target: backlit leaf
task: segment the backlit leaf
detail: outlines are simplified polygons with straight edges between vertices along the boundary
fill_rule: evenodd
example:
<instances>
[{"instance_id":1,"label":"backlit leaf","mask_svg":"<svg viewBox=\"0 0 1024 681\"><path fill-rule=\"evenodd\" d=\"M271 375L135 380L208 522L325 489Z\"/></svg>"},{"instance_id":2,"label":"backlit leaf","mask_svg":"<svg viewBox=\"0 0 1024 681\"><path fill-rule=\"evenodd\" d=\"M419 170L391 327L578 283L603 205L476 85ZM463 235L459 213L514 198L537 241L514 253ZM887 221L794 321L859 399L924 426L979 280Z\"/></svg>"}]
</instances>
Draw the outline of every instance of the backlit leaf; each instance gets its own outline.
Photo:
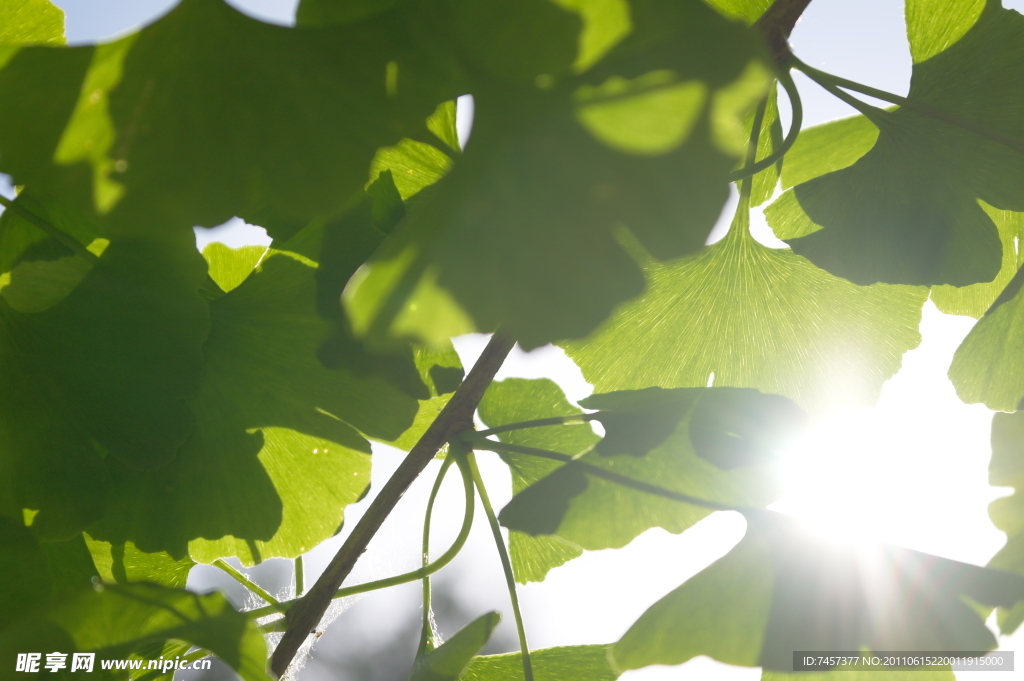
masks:
<instances>
[{"instance_id":1,"label":"backlit leaf","mask_svg":"<svg viewBox=\"0 0 1024 681\"><path fill-rule=\"evenodd\" d=\"M1007 534L1007 542L988 564L992 567L1024 575L1024 496L1020 493L1024 485L1024 411L1011 414L996 414L993 419L992 430L992 457L989 469L989 483L994 486L1015 488L1014 494L997 499L989 505L989 514L994 525ZM1003 634L1011 634L1024 620L1024 603L1013 608L1000 610L999 624Z\"/></svg>"},{"instance_id":2,"label":"backlit leaf","mask_svg":"<svg viewBox=\"0 0 1024 681\"><path fill-rule=\"evenodd\" d=\"M788 251L765 248L748 235L746 218L741 211L726 238L687 259L662 264L648 260L649 291L635 301L621 307L596 333L581 342L560 343L598 392L637 389L649 386L674 387L738 386L786 396L811 413L839 403L870 404L876 400L882 383L898 371L903 353L920 343L918 327L926 289L891 286L859 287L823 272L801 257Z\"/></svg>"},{"instance_id":3,"label":"backlit leaf","mask_svg":"<svg viewBox=\"0 0 1024 681\"><path fill-rule=\"evenodd\" d=\"M702 654L726 663L782 671L793 671L793 651L894 650L940 651L989 650L997 644L972 602L987 606L1010 605L1024 599L1024 579L1010 573L965 564L887 545L856 550L809 537L787 517L767 513L748 516L747 536L729 553L652 606L612 648L612 663L624 670L655 664L679 664Z\"/></svg>"},{"instance_id":4,"label":"backlit leaf","mask_svg":"<svg viewBox=\"0 0 1024 681\"><path fill-rule=\"evenodd\" d=\"M558 647L529 651L535 681L614 681L619 675L610 666L607 658L608 646L600 645ZM475 657L462 677L462 681L523 681L522 653L507 653L507 654Z\"/></svg>"},{"instance_id":5,"label":"backlit leaf","mask_svg":"<svg viewBox=\"0 0 1024 681\"><path fill-rule=\"evenodd\" d=\"M60 45L64 43L64 12L48 0L14 0L0 5L0 67L5 62L5 47L11 45L40 44Z\"/></svg>"},{"instance_id":6,"label":"backlit leaf","mask_svg":"<svg viewBox=\"0 0 1024 681\"><path fill-rule=\"evenodd\" d=\"M500 620L500 613L490 612L478 618L461 629L453 636L439 647L427 653L416 660L409 681L456 681L461 678L471 661L489 640L492 632Z\"/></svg>"},{"instance_id":7,"label":"backlit leaf","mask_svg":"<svg viewBox=\"0 0 1024 681\"><path fill-rule=\"evenodd\" d=\"M100 579L107 583L126 584L132 582L148 582L174 588L185 588L190 569L196 564L190 559L186 558L176 560L166 553L145 553L141 551L130 542L116 545L93 539L86 534L85 541Z\"/></svg>"}]
</instances>

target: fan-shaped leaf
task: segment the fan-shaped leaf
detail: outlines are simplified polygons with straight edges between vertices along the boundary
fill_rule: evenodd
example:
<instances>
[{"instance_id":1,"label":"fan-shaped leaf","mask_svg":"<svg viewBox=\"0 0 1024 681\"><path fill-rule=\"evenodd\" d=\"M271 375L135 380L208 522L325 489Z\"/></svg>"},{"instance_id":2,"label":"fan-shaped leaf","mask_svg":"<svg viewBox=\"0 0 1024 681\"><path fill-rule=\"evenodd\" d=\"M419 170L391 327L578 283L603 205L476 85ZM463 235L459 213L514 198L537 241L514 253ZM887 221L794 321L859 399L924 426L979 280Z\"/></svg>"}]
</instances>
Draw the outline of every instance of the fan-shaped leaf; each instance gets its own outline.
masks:
<instances>
[{"instance_id":1,"label":"fan-shaped leaf","mask_svg":"<svg viewBox=\"0 0 1024 681\"><path fill-rule=\"evenodd\" d=\"M610 666L607 659L608 645L587 645L550 648L530 651L530 655L535 681L613 681L619 676ZM522 657L520 652L498 655L475 657L462 677L462 681L519 681L523 680Z\"/></svg>"},{"instance_id":2,"label":"fan-shaped leaf","mask_svg":"<svg viewBox=\"0 0 1024 681\"><path fill-rule=\"evenodd\" d=\"M500 613L490 612L478 618L461 629L445 643L416 660L409 681L454 681L461 678L473 658L486 643L500 620Z\"/></svg>"}]
</instances>

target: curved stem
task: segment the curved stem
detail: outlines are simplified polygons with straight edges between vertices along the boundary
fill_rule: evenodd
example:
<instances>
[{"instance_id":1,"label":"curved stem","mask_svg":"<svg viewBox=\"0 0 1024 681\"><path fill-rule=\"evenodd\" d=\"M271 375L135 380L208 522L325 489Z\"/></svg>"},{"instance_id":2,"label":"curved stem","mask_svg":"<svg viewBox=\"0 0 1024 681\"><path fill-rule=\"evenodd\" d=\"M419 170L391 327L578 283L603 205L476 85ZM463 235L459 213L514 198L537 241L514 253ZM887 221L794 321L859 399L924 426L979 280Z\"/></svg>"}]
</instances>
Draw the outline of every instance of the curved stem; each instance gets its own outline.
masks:
<instances>
[{"instance_id":1,"label":"curved stem","mask_svg":"<svg viewBox=\"0 0 1024 681\"><path fill-rule=\"evenodd\" d=\"M783 70L778 77L779 82L785 90L790 101L792 110L792 118L789 132L778 149L760 161L748 164L743 168L730 174L729 181L738 181L752 176L773 165L785 156L794 144L800 133L803 120L803 113L802 102L797 88L788 70ZM759 124L757 132L759 134Z\"/></svg>"},{"instance_id":2,"label":"curved stem","mask_svg":"<svg viewBox=\"0 0 1024 681\"><path fill-rule=\"evenodd\" d=\"M34 225L69 249L77 255L94 264L99 261L99 257L74 238L62 231L46 220L27 209L16 201L0 196L0 204Z\"/></svg>"},{"instance_id":3,"label":"curved stem","mask_svg":"<svg viewBox=\"0 0 1024 681\"><path fill-rule=\"evenodd\" d=\"M511 564L498 521L488 496L474 456L470 450L465 456L475 484L479 492L481 501L491 529L503 568L516 623L521 650L524 681L533 681L532 661L530 655L525 628L520 608L516 586Z\"/></svg>"},{"instance_id":4,"label":"curved stem","mask_svg":"<svg viewBox=\"0 0 1024 681\"><path fill-rule=\"evenodd\" d=\"M462 436L474 449L498 452L517 453L572 464L579 467L587 474L643 492L680 502L715 510L728 510L745 512L758 510L748 507L721 503L702 499L670 490L624 476L571 456L557 452L525 446L499 442L478 437L478 433L467 433Z\"/></svg>"},{"instance_id":5,"label":"curved stem","mask_svg":"<svg viewBox=\"0 0 1024 681\"><path fill-rule=\"evenodd\" d=\"M431 424L372 502L349 536L309 592L289 610L286 632L271 657L270 670L277 677L282 676L302 644L319 623L339 588L380 527L408 488L430 462L438 450L459 431L472 427L474 412L488 386L516 342L513 338L499 329L493 334L484 351L465 379L444 408Z\"/></svg>"},{"instance_id":6,"label":"curved stem","mask_svg":"<svg viewBox=\"0 0 1024 681\"><path fill-rule=\"evenodd\" d=\"M269 604L271 608L277 610L277 606L281 606L280 602L271 595L265 590L242 573L234 568L223 559L216 559L213 564L228 574L233 578Z\"/></svg>"},{"instance_id":7,"label":"curved stem","mask_svg":"<svg viewBox=\"0 0 1024 681\"><path fill-rule=\"evenodd\" d=\"M475 504L474 484L470 472L464 469L463 476L466 508L462 527L456 539L446 552L433 562L416 570L388 578L339 589L334 594L332 600L408 583L423 578L436 572L451 562L464 546L473 524ZM283 602L277 607L265 607L243 613L253 618L258 618L271 615L299 602L302 599L296 599ZM283 619L267 624L268 627L277 624L282 628L287 621Z\"/></svg>"},{"instance_id":8,"label":"curved stem","mask_svg":"<svg viewBox=\"0 0 1024 681\"><path fill-rule=\"evenodd\" d=\"M431 587L429 573L422 578L423 616L421 634L417 652L417 659L435 646L436 635L431 610ZM430 493L425 514L422 539L422 568L429 567L429 544L431 521L434 504L444 478L454 459L448 455L442 464ZM467 480L466 484L472 487Z\"/></svg>"},{"instance_id":9,"label":"curved stem","mask_svg":"<svg viewBox=\"0 0 1024 681\"><path fill-rule=\"evenodd\" d=\"M844 94L838 94L837 88L844 88L910 109L937 120L968 130L988 139L998 142L1021 153L1024 153L1024 141L970 121L932 106L825 72L808 65L791 54L789 62L792 66L806 75L826 90L867 115L863 108L871 106ZM875 107L870 107L874 111L882 111Z\"/></svg>"}]
</instances>

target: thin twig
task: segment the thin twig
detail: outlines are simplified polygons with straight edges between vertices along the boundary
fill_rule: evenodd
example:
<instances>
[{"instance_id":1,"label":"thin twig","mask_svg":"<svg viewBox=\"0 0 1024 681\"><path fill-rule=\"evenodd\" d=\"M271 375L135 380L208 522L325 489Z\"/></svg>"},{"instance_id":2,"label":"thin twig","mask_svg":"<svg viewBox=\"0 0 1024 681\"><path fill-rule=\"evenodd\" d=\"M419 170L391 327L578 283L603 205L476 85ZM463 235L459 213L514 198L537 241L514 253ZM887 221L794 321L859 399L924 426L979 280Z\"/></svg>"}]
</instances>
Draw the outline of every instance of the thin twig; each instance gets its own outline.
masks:
<instances>
[{"instance_id":1,"label":"thin twig","mask_svg":"<svg viewBox=\"0 0 1024 681\"><path fill-rule=\"evenodd\" d=\"M767 10L755 24L756 28L760 30L771 52L776 64L784 64L791 55L788 43L788 39L798 20L812 0L775 0L774 4Z\"/></svg>"},{"instance_id":2,"label":"thin twig","mask_svg":"<svg viewBox=\"0 0 1024 681\"><path fill-rule=\"evenodd\" d=\"M412 449L379 493L316 583L289 611L287 629L272 657L270 667L273 674L279 677L284 674L302 643L318 624L338 589L383 523L408 488L434 457L437 451L458 432L473 427L473 414L483 394L514 345L514 339L499 330L492 337L480 358L449 402Z\"/></svg>"}]
</instances>

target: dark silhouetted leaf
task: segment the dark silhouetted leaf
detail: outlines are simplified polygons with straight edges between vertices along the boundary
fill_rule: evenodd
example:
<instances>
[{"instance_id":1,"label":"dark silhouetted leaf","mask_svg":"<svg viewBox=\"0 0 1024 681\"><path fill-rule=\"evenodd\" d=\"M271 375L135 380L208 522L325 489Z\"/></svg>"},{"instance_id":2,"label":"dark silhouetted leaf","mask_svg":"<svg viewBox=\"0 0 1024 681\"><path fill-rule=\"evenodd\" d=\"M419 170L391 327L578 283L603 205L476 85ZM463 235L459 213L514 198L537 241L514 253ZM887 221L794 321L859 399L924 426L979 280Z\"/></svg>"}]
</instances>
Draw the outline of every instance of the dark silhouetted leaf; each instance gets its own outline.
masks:
<instances>
[{"instance_id":1,"label":"dark silhouetted leaf","mask_svg":"<svg viewBox=\"0 0 1024 681\"><path fill-rule=\"evenodd\" d=\"M1020 493L1024 485L1024 411L1011 414L995 414L992 425L992 457L989 469L989 483L994 486L1015 488L1014 494L997 499L990 504L989 511L993 524L1007 534L1006 545L991 559L989 566L1024 575L1024 526L1021 521L1024 516L1024 496ZM1024 603L1010 609L1003 609L999 615L999 624L1003 634L1009 634L1016 630L1024 619Z\"/></svg>"},{"instance_id":2,"label":"dark silhouetted leaf","mask_svg":"<svg viewBox=\"0 0 1024 681\"><path fill-rule=\"evenodd\" d=\"M733 665L762 666L767 670L792 671L794 650L914 650L923 651L990 650L996 642L973 603L991 607L1012 605L1024 598L1024 578L1010 573L973 566L889 545L857 549L831 545L808 536L786 517L765 513L748 517L748 534L732 551L652 606L612 648L612 663L624 671L654 664L678 664L702 654Z\"/></svg>"}]
</instances>

